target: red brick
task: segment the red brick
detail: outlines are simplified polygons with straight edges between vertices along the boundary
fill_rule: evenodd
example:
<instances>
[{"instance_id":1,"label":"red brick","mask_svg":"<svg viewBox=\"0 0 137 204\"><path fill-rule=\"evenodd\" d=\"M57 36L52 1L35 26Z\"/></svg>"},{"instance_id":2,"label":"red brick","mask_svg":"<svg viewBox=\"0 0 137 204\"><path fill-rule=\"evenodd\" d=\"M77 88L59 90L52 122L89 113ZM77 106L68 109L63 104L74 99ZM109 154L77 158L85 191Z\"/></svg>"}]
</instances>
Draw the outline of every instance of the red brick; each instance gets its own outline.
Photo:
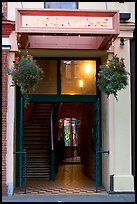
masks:
<instances>
[{"instance_id":1,"label":"red brick","mask_svg":"<svg viewBox=\"0 0 137 204\"><path fill-rule=\"evenodd\" d=\"M7 114L7 92L8 82L7 69L7 65L8 53L7 51L3 51L2 54L2 195L6 195L7 194L6 177L6 165L7 151L7 147L6 130Z\"/></svg>"}]
</instances>

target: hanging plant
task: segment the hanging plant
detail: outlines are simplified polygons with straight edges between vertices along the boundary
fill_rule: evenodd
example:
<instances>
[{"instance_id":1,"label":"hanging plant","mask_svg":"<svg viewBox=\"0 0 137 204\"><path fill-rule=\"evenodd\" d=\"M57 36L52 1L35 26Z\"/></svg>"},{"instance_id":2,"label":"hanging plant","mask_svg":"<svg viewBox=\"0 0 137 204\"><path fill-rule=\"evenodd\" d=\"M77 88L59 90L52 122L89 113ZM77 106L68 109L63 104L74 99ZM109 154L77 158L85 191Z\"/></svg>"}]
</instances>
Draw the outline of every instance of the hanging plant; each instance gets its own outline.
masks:
<instances>
[{"instance_id":1,"label":"hanging plant","mask_svg":"<svg viewBox=\"0 0 137 204\"><path fill-rule=\"evenodd\" d=\"M125 89L128 84L128 77L130 74L130 73L126 71L125 65L124 62L124 58L119 59L117 56L116 54L111 60L108 60L107 64L102 65L100 66L100 70L98 74L97 86L98 86L100 91L104 92L106 94L108 98L110 94L113 94L117 101L118 101L117 94L117 92L121 90L121 89Z\"/></svg>"},{"instance_id":2,"label":"hanging plant","mask_svg":"<svg viewBox=\"0 0 137 204\"><path fill-rule=\"evenodd\" d=\"M25 55L27 56L23 56L20 58L16 59L16 61L13 61L13 66L12 68L8 68L8 74L12 76L12 82L11 86L16 86L17 84L20 88L20 89L25 101L25 106L28 104L30 99L29 96L30 91L35 89L36 88L39 81L42 77L43 73L43 71L36 62L36 60L33 60L33 59L32 55Z\"/></svg>"}]
</instances>

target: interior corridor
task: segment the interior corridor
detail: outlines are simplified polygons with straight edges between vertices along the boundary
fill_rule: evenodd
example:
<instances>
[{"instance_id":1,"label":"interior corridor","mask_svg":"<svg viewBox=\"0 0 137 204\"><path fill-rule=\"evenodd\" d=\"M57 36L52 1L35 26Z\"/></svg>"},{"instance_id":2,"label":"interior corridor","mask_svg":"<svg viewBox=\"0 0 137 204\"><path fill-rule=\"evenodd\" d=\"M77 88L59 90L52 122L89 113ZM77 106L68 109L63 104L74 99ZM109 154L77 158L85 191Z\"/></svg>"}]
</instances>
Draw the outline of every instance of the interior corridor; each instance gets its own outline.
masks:
<instances>
[{"instance_id":1,"label":"interior corridor","mask_svg":"<svg viewBox=\"0 0 137 204\"><path fill-rule=\"evenodd\" d=\"M48 181L43 179L27 181L26 194L40 194L49 195L68 194L89 194L96 193L96 189L95 182L89 178L83 175L83 166L80 164L75 164L71 163L73 164L60 164L58 168L58 173L57 171L56 177L54 181ZM17 195L24 194L24 186L20 187L16 187L14 192L14 196L15 194ZM99 193L106 193L105 189L103 187L99 187L98 192Z\"/></svg>"}]
</instances>

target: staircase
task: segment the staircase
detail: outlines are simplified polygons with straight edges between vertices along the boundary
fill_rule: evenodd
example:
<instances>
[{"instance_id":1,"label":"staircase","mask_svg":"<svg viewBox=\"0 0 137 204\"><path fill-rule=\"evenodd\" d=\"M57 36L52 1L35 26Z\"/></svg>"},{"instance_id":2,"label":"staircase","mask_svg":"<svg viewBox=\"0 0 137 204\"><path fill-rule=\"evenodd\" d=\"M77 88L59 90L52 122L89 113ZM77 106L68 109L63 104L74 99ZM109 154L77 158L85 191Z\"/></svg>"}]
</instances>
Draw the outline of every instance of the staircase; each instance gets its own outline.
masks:
<instances>
[{"instance_id":1,"label":"staircase","mask_svg":"<svg viewBox=\"0 0 137 204\"><path fill-rule=\"evenodd\" d=\"M30 121L25 125L24 126L24 135L23 139L24 147L27 153L27 180L30 179L32 180L37 179L44 179L49 180L50 178L50 147L51 147L49 134L50 132L50 117L52 108L52 104L48 103L36 103L32 111L32 115Z\"/></svg>"}]
</instances>

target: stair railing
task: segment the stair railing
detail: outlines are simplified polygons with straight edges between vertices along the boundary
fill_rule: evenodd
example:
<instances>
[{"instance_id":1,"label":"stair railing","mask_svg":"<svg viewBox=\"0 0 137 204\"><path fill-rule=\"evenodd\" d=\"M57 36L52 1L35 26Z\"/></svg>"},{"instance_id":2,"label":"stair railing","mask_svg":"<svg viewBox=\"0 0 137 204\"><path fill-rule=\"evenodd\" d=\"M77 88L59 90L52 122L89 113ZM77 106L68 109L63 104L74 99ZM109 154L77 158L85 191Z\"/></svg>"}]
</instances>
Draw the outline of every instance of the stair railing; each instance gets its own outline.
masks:
<instances>
[{"instance_id":1,"label":"stair railing","mask_svg":"<svg viewBox=\"0 0 137 204\"><path fill-rule=\"evenodd\" d=\"M52 110L50 117L50 126L51 140L51 150L54 150L54 145L53 132L53 107Z\"/></svg>"},{"instance_id":2,"label":"stair railing","mask_svg":"<svg viewBox=\"0 0 137 204\"><path fill-rule=\"evenodd\" d=\"M27 176L27 168L26 170L27 166L26 168L27 164L27 154L25 150L23 151L18 151L14 152L14 154L19 155L22 157L24 154L24 162L21 164L23 164L24 172L24 194L26 194L26 190ZM23 173L19 173L21 174L20 177L20 185L21 185L23 178ZM20 170L23 172L23 169Z\"/></svg>"},{"instance_id":3,"label":"stair railing","mask_svg":"<svg viewBox=\"0 0 137 204\"><path fill-rule=\"evenodd\" d=\"M52 111L50 117L50 130L51 144L51 165L50 178L51 180L55 180L55 154L54 145L54 141L53 126L53 109L55 108L52 108Z\"/></svg>"}]
</instances>

